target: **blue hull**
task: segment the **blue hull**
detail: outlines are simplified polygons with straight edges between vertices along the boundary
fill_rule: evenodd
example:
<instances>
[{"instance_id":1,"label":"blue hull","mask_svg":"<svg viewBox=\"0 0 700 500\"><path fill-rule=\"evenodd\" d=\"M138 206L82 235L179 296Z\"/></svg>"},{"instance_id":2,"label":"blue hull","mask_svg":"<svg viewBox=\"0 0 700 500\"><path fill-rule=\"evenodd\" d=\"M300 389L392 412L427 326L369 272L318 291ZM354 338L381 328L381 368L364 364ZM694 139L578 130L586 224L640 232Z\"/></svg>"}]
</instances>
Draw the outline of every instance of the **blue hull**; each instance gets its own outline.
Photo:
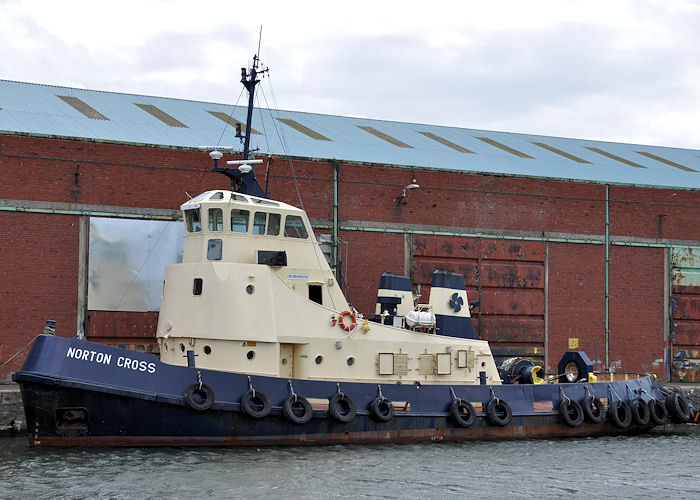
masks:
<instances>
[{"instance_id":1,"label":"blue hull","mask_svg":"<svg viewBox=\"0 0 700 500\"><path fill-rule=\"evenodd\" d=\"M638 432L649 429L650 425L620 428L607 421L600 424L585 423L573 428L562 422L557 411L563 395L578 402L586 398L586 386L593 396L609 398L611 389L619 399L630 401L634 393L644 391L657 399L665 399L651 376L624 382L527 385L468 385L386 384L291 380L294 393L307 398L329 399L340 390L356 403L357 411L351 422L343 423L331 418L327 409L315 409L308 423L294 424L282 415L282 404L290 396L290 380L280 378L205 370L164 364L151 355L106 346L76 339L39 336L22 369L12 377L21 387L31 445L98 446L205 446L318 445L347 443L456 441L591 436ZM494 397L509 402L514 417L507 426L492 425L483 413L478 413L475 423L466 429L457 425L448 412L454 397L485 404ZM267 395L272 407L270 414L260 419L252 418L241 410L241 399L252 388ZM381 390L383 396L394 402L406 402L405 411L399 411L386 423L371 416L370 406ZM186 389L200 381L213 390L214 404L206 410L193 409L186 401Z\"/></svg>"}]
</instances>

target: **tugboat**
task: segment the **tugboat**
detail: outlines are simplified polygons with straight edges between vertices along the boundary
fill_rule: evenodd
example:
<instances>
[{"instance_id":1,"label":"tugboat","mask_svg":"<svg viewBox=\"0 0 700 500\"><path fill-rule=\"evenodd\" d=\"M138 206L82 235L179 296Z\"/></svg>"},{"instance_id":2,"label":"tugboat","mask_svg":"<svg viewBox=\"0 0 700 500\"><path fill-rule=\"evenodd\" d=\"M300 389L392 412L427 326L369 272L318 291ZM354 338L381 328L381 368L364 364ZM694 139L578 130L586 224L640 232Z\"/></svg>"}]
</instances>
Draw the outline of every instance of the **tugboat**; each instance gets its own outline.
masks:
<instances>
[{"instance_id":1,"label":"tugboat","mask_svg":"<svg viewBox=\"0 0 700 500\"><path fill-rule=\"evenodd\" d=\"M592 436L642 432L669 420L688 421L692 412L682 394L663 391L649 374L594 373L592 364L584 352L567 352L559 363L557 374L545 376L541 367L524 358L512 358L496 363L487 342L475 338L463 275L435 270L428 304L418 304L408 277L386 273L381 276L375 315L363 315L350 306L315 237L306 212L283 202L269 199L256 180L249 148L253 99L260 69L255 55L251 69L242 69L242 81L250 96L245 134L242 158L219 168L222 151L210 151L215 170L229 177L232 189L207 191L181 205L186 232L183 262L167 266L157 330L160 357L71 338L39 335L21 370L12 376L21 387L30 446L238 446L400 443Z\"/></svg>"}]
</instances>

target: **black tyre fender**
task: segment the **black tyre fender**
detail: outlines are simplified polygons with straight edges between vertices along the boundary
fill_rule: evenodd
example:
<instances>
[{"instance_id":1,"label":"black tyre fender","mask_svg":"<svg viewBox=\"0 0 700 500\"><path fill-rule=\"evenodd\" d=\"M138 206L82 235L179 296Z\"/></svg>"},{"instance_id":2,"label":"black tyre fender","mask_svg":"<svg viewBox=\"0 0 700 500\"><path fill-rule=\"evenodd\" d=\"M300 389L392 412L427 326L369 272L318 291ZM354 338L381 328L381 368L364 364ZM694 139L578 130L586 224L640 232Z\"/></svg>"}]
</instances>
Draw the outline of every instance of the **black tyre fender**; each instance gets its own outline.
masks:
<instances>
[{"instance_id":1,"label":"black tyre fender","mask_svg":"<svg viewBox=\"0 0 700 500\"><path fill-rule=\"evenodd\" d=\"M459 399L454 399L450 406L449 413L452 419L458 426L466 428L471 426L475 423L476 417L476 412L473 406L470 402Z\"/></svg>"},{"instance_id":2,"label":"black tyre fender","mask_svg":"<svg viewBox=\"0 0 700 500\"><path fill-rule=\"evenodd\" d=\"M583 409L577 401L570 399L565 399L561 401L559 408L559 415L563 422L570 427L578 427L583 423L584 417Z\"/></svg>"},{"instance_id":3,"label":"black tyre fender","mask_svg":"<svg viewBox=\"0 0 700 500\"><path fill-rule=\"evenodd\" d=\"M606 410L604 405L601 400L597 397L591 395L586 397L581 405L583 410L585 419L594 424L599 424L603 422L606 414Z\"/></svg>"},{"instance_id":4,"label":"black tyre fender","mask_svg":"<svg viewBox=\"0 0 700 500\"><path fill-rule=\"evenodd\" d=\"M196 410L201 411L206 411L214 404L215 400L214 391L208 385L204 384L194 383L187 387L185 395L187 405Z\"/></svg>"},{"instance_id":5,"label":"black tyre fender","mask_svg":"<svg viewBox=\"0 0 700 500\"><path fill-rule=\"evenodd\" d=\"M619 400L611 403L608 409L607 413L614 426L623 429L628 427L632 420L632 413L628 404L624 401Z\"/></svg>"},{"instance_id":6,"label":"black tyre fender","mask_svg":"<svg viewBox=\"0 0 700 500\"><path fill-rule=\"evenodd\" d=\"M394 414L394 410L393 405L391 401L385 398L381 397L377 397L370 405L370 411L372 416L377 420L381 422L388 422L393 418Z\"/></svg>"},{"instance_id":7,"label":"black tyre fender","mask_svg":"<svg viewBox=\"0 0 700 500\"><path fill-rule=\"evenodd\" d=\"M313 410L311 405L307 399L301 396L290 395L283 403L282 408L282 413L286 419L295 424L299 425L308 423L311 419L313 415Z\"/></svg>"},{"instance_id":8,"label":"black tyre fender","mask_svg":"<svg viewBox=\"0 0 700 500\"><path fill-rule=\"evenodd\" d=\"M342 393L337 393L329 399L329 415L336 420L342 423L347 423L353 420L356 414L356 406L353 400L349 396Z\"/></svg>"},{"instance_id":9,"label":"black tyre fender","mask_svg":"<svg viewBox=\"0 0 700 500\"><path fill-rule=\"evenodd\" d=\"M668 411L666 405L657 400L654 399L649 401L648 406L649 406L650 420L654 425L665 425L668 421Z\"/></svg>"},{"instance_id":10,"label":"black tyre fender","mask_svg":"<svg viewBox=\"0 0 700 500\"><path fill-rule=\"evenodd\" d=\"M672 421L676 423L686 423L690 421L692 417L692 413L687 400L683 394L679 392L674 392L667 396L665 402L668 413Z\"/></svg>"},{"instance_id":11,"label":"black tyre fender","mask_svg":"<svg viewBox=\"0 0 700 500\"><path fill-rule=\"evenodd\" d=\"M271 410L271 404L269 399L266 394L260 391L249 390L241 399L240 403L242 411L253 418L260 419L269 415Z\"/></svg>"},{"instance_id":12,"label":"black tyre fender","mask_svg":"<svg viewBox=\"0 0 700 500\"><path fill-rule=\"evenodd\" d=\"M491 424L504 427L508 425L512 420L512 410L510 406L506 401L499 399L491 399L488 403L486 408L487 412L487 418Z\"/></svg>"},{"instance_id":13,"label":"black tyre fender","mask_svg":"<svg viewBox=\"0 0 700 500\"><path fill-rule=\"evenodd\" d=\"M638 397L634 399L630 402L630 408L632 415L633 420L637 425L641 426L645 426L649 424L650 418L650 412L649 407L643 399Z\"/></svg>"}]
</instances>

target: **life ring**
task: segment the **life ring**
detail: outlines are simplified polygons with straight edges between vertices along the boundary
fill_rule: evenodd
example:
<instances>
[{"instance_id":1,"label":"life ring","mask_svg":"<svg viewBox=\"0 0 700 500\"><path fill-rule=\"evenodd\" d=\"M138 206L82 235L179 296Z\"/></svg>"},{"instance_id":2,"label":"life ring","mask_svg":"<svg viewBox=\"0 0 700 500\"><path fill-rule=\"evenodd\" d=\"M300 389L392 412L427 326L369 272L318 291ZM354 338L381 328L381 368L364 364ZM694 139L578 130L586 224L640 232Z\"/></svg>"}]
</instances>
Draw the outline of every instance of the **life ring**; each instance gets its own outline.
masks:
<instances>
[{"instance_id":1,"label":"life ring","mask_svg":"<svg viewBox=\"0 0 700 500\"><path fill-rule=\"evenodd\" d=\"M336 420L342 423L348 423L356 416L356 406L353 400L348 396L339 392L332 396L329 401L329 414Z\"/></svg>"},{"instance_id":2,"label":"life ring","mask_svg":"<svg viewBox=\"0 0 700 500\"><path fill-rule=\"evenodd\" d=\"M667 423L669 415L666 406L658 400L653 399L648 402L650 417L650 421L654 423L654 425L664 425Z\"/></svg>"},{"instance_id":3,"label":"life ring","mask_svg":"<svg viewBox=\"0 0 700 500\"><path fill-rule=\"evenodd\" d=\"M583 409L577 401L570 399L563 399L560 404L559 409L559 414L564 423L570 427L574 428L579 426L583 423L584 417Z\"/></svg>"},{"instance_id":4,"label":"life ring","mask_svg":"<svg viewBox=\"0 0 700 500\"><path fill-rule=\"evenodd\" d=\"M628 404L624 401L619 400L611 403L608 409L607 414L609 415L610 419L615 426L622 429L627 428L630 424L632 420L632 413Z\"/></svg>"},{"instance_id":5,"label":"life ring","mask_svg":"<svg viewBox=\"0 0 700 500\"><path fill-rule=\"evenodd\" d=\"M599 398L591 395L588 395L581 405L583 410L585 419L592 423L597 424L602 423L605 417L606 411L605 407Z\"/></svg>"},{"instance_id":6,"label":"life ring","mask_svg":"<svg viewBox=\"0 0 700 500\"><path fill-rule=\"evenodd\" d=\"M506 401L499 399L491 399L487 405L487 419L494 425L502 426L503 427L508 425L512 419L512 410L510 406Z\"/></svg>"},{"instance_id":7,"label":"life ring","mask_svg":"<svg viewBox=\"0 0 700 500\"><path fill-rule=\"evenodd\" d=\"M185 394L186 403L193 409L201 411L209 410L215 401L214 391L208 385L204 384L195 383L187 387Z\"/></svg>"},{"instance_id":8,"label":"life ring","mask_svg":"<svg viewBox=\"0 0 700 500\"><path fill-rule=\"evenodd\" d=\"M640 426L645 426L649 424L650 418L650 414L649 407L646 402L642 399L638 397L630 402L630 408L634 422Z\"/></svg>"},{"instance_id":9,"label":"life ring","mask_svg":"<svg viewBox=\"0 0 700 500\"><path fill-rule=\"evenodd\" d=\"M389 421L393 418L394 414L394 409L393 405L391 401L385 398L380 396L373 400L370 406L370 411L373 417L377 420L385 423Z\"/></svg>"},{"instance_id":10,"label":"life ring","mask_svg":"<svg viewBox=\"0 0 700 500\"><path fill-rule=\"evenodd\" d=\"M665 403L671 420L677 423L686 423L690 421L692 417L692 412L684 395L679 392L674 392L667 396Z\"/></svg>"},{"instance_id":11,"label":"life ring","mask_svg":"<svg viewBox=\"0 0 700 500\"><path fill-rule=\"evenodd\" d=\"M266 417L271 412L271 404L269 399L263 391L254 390L249 390L242 398L240 403L242 411L254 418L259 419Z\"/></svg>"},{"instance_id":12,"label":"life ring","mask_svg":"<svg viewBox=\"0 0 700 500\"><path fill-rule=\"evenodd\" d=\"M458 426L466 428L472 426L476 419L476 412L473 406L470 402L459 399L456 399L451 402L449 413L452 419Z\"/></svg>"},{"instance_id":13,"label":"life ring","mask_svg":"<svg viewBox=\"0 0 700 500\"><path fill-rule=\"evenodd\" d=\"M357 324L356 317L354 313L350 311L345 311L340 314L337 324L344 330L349 332L355 328ZM345 318L350 318L350 323L348 324L345 323Z\"/></svg>"},{"instance_id":14,"label":"life ring","mask_svg":"<svg viewBox=\"0 0 700 500\"><path fill-rule=\"evenodd\" d=\"M305 424L309 422L313 415L313 410L311 405L307 399L301 396L295 395L291 395L283 402L282 409L282 414L291 422L295 424Z\"/></svg>"}]
</instances>

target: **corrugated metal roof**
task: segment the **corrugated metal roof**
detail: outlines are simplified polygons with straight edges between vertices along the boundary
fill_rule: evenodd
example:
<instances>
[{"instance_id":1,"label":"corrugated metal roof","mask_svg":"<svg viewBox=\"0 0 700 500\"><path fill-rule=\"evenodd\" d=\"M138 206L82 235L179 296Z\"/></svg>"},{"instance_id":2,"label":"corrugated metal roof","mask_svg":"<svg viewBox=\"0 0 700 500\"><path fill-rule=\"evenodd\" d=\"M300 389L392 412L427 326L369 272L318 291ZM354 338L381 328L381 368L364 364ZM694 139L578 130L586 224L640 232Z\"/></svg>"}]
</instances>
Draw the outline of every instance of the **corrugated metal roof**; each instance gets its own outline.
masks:
<instances>
[{"instance_id":1,"label":"corrugated metal roof","mask_svg":"<svg viewBox=\"0 0 700 500\"><path fill-rule=\"evenodd\" d=\"M256 132L251 139L251 148L258 148L258 153L390 165L621 184L700 189L700 150L628 144L511 133L280 110L256 109L252 120ZM246 109L242 106L53 86L0 80L0 132L19 133L181 147L196 147L216 144L237 146L241 143L235 137L235 124L245 121ZM90 109L107 119L96 119L83 114ZM81 102L86 106L82 112L74 106Z\"/></svg>"}]
</instances>

